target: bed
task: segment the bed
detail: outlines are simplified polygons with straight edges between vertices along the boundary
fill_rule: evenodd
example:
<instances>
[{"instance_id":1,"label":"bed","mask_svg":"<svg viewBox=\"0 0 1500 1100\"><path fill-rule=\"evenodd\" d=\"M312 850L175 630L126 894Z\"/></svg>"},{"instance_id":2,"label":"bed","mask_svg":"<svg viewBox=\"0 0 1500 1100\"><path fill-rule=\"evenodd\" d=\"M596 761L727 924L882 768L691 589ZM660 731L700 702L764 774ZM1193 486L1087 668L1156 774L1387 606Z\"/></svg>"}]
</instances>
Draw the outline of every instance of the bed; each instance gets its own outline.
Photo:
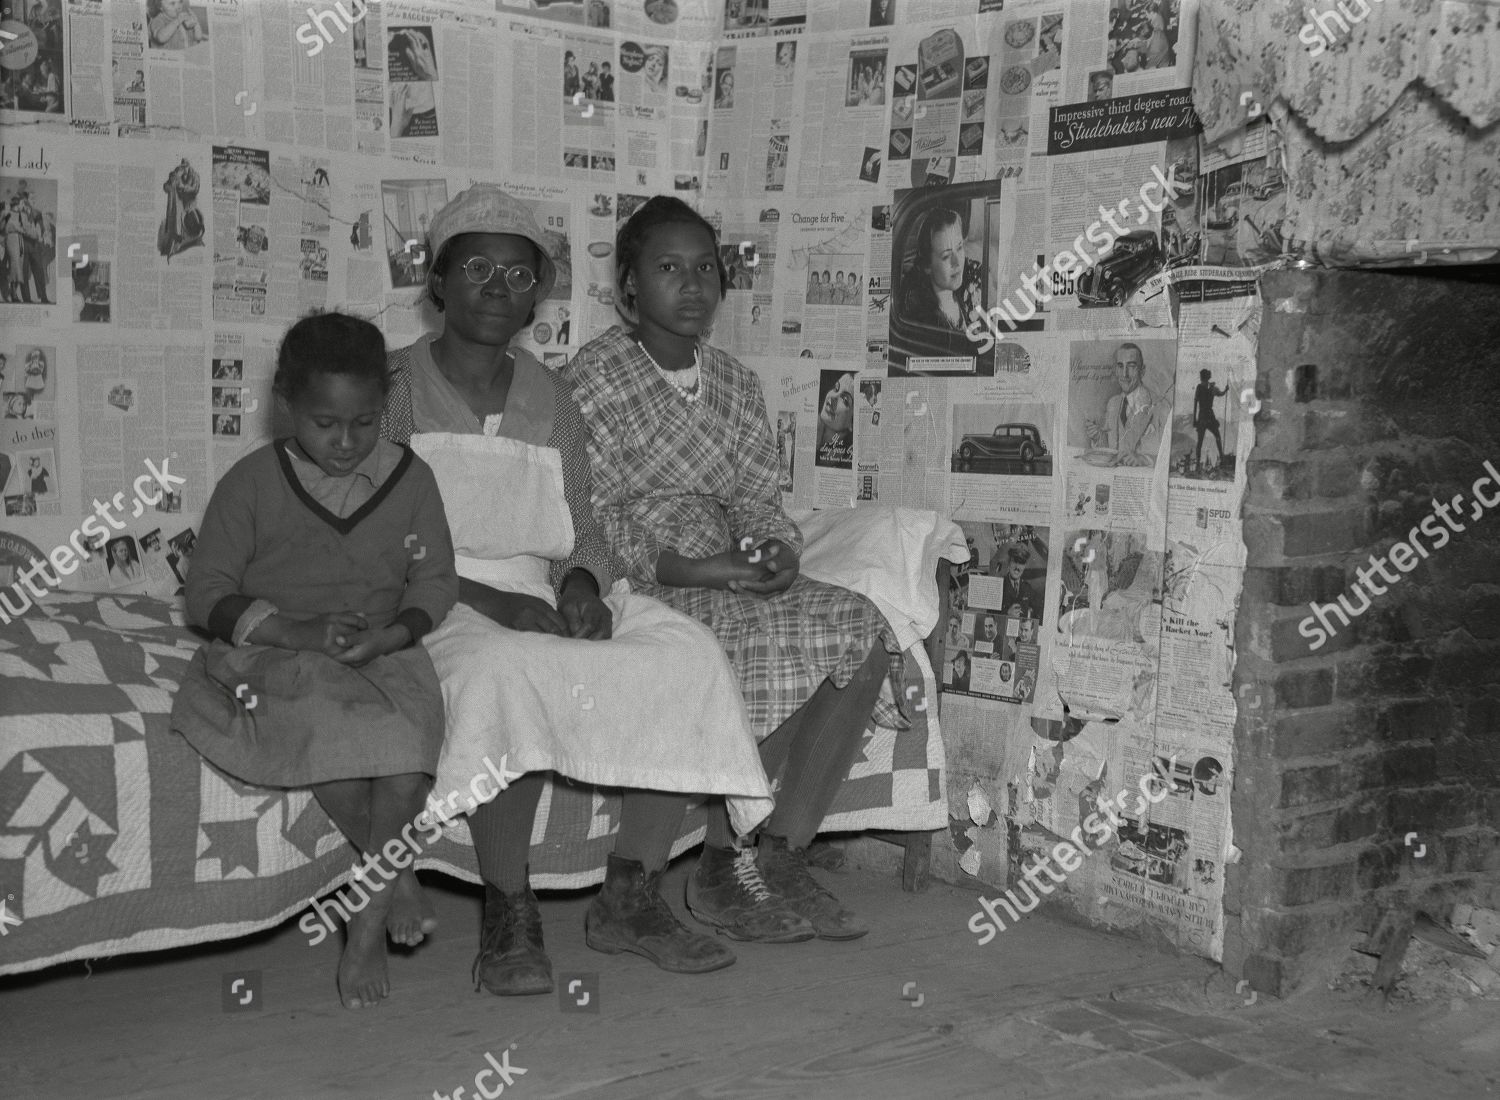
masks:
<instances>
[{"instance_id":1,"label":"bed","mask_svg":"<svg viewBox=\"0 0 1500 1100\"><path fill-rule=\"evenodd\" d=\"M307 791L251 787L213 768L168 727L172 694L202 638L187 627L179 602L149 597L55 592L0 630L0 903L0 974L26 972L65 962L230 939L278 925L351 880L354 852ZM908 652L906 692L913 714L911 730L871 728L822 830L873 831L922 837L946 826L947 802L937 691L924 641L938 622L937 562L967 557L960 529L930 512L877 506L804 518L809 540L802 567L811 575L862 590L879 604ZM578 888L601 882L618 821L618 794L555 777L542 797L532 838L530 867L536 888ZM415 865L478 883L477 867L465 824L459 819L422 848ZM702 840L705 815L700 803L690 812L674 856Z\"/></svg>"}]
</instances>

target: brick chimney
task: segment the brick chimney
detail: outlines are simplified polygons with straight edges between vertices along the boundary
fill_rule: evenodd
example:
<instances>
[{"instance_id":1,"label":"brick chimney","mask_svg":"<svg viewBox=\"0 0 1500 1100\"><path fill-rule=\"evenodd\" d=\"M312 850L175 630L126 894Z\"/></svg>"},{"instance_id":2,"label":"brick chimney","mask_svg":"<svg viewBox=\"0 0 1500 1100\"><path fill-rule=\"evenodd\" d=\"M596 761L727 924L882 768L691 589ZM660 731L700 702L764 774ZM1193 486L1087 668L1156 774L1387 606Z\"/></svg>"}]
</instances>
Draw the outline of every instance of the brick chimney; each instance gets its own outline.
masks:
<instances>
[{"instance_id":1,"label":"brick chimney","mask_svg":"<svg viewBox=\"0 0 1500 1100\"><path fill-rule=\"evenodd\" d=\"M1257 389L1261 401L1243 519L1248 564L1238 620L1235 687L1240 706L1232 816L1235 842L1244 855L1225 878L1225 969L1278 996L1331 973L1387 907L1418 909L1443 922L1459 901L1494 907L1500 899L1500 477L1477 490L1498 503L1487 510L1475 495L1488 462L1500 470L1500 282L1472 272L1441 277L1351 271L1283 271L1265 278Z\"/></svg>"}]
</instances>

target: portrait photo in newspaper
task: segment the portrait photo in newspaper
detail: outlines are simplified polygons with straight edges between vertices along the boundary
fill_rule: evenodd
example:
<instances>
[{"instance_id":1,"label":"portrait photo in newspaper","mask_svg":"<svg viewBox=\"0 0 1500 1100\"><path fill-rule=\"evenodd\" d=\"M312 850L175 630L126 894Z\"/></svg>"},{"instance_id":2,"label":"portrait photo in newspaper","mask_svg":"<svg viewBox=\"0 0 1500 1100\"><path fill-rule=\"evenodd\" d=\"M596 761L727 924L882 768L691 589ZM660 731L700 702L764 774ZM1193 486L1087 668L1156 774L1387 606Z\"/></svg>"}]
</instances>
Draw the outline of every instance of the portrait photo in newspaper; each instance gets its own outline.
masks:
<instances>
[{"instance_id":1,"label":"portrait photo in newspaper","mask_svg":"<svg viewBox=\"0 0 1500 1100\"><path fill-rule=\"evenodd\" d=\"M995 374L994 340L978 342L968 332L984 329L983 318L996 292L991 286L1003 224L999 209L1002 183L992 180L965 184L897 190L892 210L891 253L892 305L889 330L889 362L894 374L959 374L989 377ZM1040 318L1021 321L1017 330L1038 330L1043 326Z\"/></svg>"},{"instance_id":2,"label":"portrait photo in newspaper","mask_svg":"<svg viewBox=\"0 0 1500 1100\"><path fill-rule=\"evenodd\" d=\"M815 463L818 467L852 470L854 408L856 399L855 376L852 372L825 369L819 372L819 419Z\"/></svg>"},{"instance_id":3,"label":"portrait photo in newspaper","mask_svg":"<svg viewBox=\"0 0 1500 1100\"><path fill-rule=\"evenodd\" d=\"M206 6L191 5L185 0L147 0L147 18L149 30L149 45L153 50L174 51L187 51L197 55L189 59L197 63L207 63L208 21ZM200 51L197 47L206 47Z\"/></svg>"},{"instance_id":4,"label":"portrait photo in newspaper","mask_svg":"<svg viewBox=\"0 0 1500 1100\"><path fill-rule=\"evenodd\" d=\"M884 106L886 99L887 50L883 49L855 50L850 54L847 83L845 90L845 107Z\"/></svg>"},{"instance_id":5,"label":"portrait photo in newspaper","mask_svg":"<svg viewBox=\"0 0 1500 1100\"><path fill-rule=\"evenodd\" d=\"M1174 340L1141 338L1129 340L1072 340L1070 358L1067 444L1072 454L1090 466L1135 469L1147 474L1154 468L1173 409L1177 348Z\"/></svg>"},{"instance_id":6,"label":"portrait photo in newspaper","mask_svg":"<svg viewBox=\"0 0 1500 1100\"><path fill-rule=\"evenodd\" d=\"M110 588L116 588L144 581L145 573L135 539L128 534L108 540L105 545L105 556L108 572Z\"/></svg>"},{"instance_id":7,"label":"portrait photo in newspaper","mask_svg":"<svg viewBox=\"0 0 1500 1100\"><path fill-rule=\"evenodd\" d=\"M778 85L791 85L795 79L797 50L797 41L790 39L777 42L776 48L774 81Z\"/></svg>"},{"instance_id":8,"label":"portrait photo in newspaper","mask_svg":"<svg viewBox=\"0 0 1500 1100\"><path fill-rule=\"evenodd\" d=\"M735 66L737 53L736 47L721 47L716 51L713 78L713 108L720 110L734 109L735 104Z\"/></svg>"}]
</instances>

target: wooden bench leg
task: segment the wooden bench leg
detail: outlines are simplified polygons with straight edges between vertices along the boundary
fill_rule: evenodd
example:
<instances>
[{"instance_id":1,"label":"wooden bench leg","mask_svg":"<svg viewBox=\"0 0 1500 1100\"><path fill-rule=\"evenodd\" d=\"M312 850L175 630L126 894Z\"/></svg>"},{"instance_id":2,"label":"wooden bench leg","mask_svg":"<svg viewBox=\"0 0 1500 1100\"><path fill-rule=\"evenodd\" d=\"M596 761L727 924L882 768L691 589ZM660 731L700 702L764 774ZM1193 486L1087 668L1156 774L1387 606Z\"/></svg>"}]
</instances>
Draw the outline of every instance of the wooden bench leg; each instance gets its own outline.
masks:
<instances>
[{"instance_id":1,"label":"wooden bench leg","mask_svg":"<svg viewBox=\"0 0 1500 1100\"><path fill-rule=\"evenodd\" d=\"M907 892L917 892L925 889L930 881L932 841L934 833L925 831L897 832L875 830L864 835L903 847L902 888Z\"/></svg>"},{"instance_id":2,"label":"wooden bench leg","mask_svg":"<svg viewBox=\"0 0 1500 1100\"><path fill-rule=\"evenodd\" d=\"M918 892L926 889L930 877L932 832L910 832L905 834L902 879L902 889L907 892Z\"/></svg>"}]
</instances>

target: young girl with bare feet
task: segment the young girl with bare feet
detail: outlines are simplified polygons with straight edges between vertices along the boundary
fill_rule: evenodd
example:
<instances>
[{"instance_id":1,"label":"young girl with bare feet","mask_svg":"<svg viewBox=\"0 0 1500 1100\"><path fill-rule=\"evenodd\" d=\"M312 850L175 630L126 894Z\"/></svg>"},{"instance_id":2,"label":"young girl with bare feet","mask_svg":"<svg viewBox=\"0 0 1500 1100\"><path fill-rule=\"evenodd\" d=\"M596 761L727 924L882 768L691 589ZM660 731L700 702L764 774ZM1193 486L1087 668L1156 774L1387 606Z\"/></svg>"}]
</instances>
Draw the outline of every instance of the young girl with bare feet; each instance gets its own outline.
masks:
<instances>
[{"instance_id":1,"label":"young girl with bare feet","mask_svg":"<svg viewBox=\"0 0 1500 1100\"><path fill-rule=\"evenodd\" d=\"M215 639L197 653L174 702L171 725L217 767L252 784L280 787L311 786L319 802L373 869L349 889L369 899L351 918L337 976L345 1007L373 1006L389 995L385 939L413 946L437 926L410 862L385 889L387 860L377 854L422 811L445 733L440 683L420 639L444 619L459 595L453 548L441 498L430 467L407 448L380 438L379 429L388 382L384 336L370 323L333 312L307 318L290 328L280 349L274 385L278 410L294 432L249 454L221 477L205 512L186 593L189 618Z\"/></svg>"}]
</instances>

